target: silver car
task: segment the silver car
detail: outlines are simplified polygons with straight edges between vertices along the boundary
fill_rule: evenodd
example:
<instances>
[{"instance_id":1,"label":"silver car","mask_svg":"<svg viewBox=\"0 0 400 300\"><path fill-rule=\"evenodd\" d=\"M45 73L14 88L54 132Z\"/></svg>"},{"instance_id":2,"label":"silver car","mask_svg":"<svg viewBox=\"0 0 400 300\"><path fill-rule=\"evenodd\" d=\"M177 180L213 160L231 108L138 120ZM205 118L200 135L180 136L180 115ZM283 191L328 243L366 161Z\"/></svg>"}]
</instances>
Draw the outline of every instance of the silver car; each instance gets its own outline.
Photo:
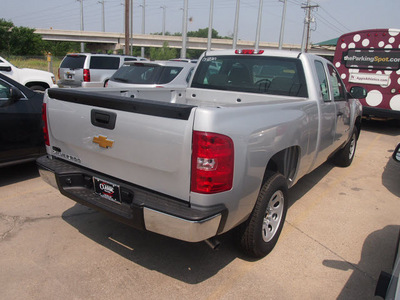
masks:
<instances>
[{"instance_id":1,"label":"silver car","mask_svg":"<svg viewBox=\"0 0 400 300\"><path fill-rule=\"evenodd\" d=\"M104 87L110 78L117 69L127 61L146 61L147 59L140 57L117 55L98 54L80 53L73 54L69 54L65 56L60 65L59 72L59 79L58 83L60 87Z\"/></svg>"},{"instance_id":2,"label":"silver car","mask_svg":"<svg viewBox=\"0 0 400 300\"><path fill-rule=\"evenodd\" d=\"M196 65L193 63L170 61L157 61L149 62L151 61L143 62L131 61L125 63L110 79L107 86L110 87L121 87L150 88L154 87L177 88L185 88L190 80L193 70Z\"/></svg>"}]
</instances>

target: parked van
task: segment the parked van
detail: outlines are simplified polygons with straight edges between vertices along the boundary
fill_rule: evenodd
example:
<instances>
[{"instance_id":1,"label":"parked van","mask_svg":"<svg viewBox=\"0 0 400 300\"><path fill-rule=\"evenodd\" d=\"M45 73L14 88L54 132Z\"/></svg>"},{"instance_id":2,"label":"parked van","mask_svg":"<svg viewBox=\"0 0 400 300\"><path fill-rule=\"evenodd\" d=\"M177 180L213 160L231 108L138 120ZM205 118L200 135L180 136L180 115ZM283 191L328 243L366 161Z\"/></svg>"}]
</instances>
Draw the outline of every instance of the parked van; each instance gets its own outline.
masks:
<instances>
[{"instance_id":1,"label":"parked van","mask_svg":"<svg viewBox=\"0 0 400 300\"><path fill-rule=\"evenodd\" d=\"M60 65L59 72L59 79L58 83L60 87L104 87L115 71L127 61L148 61L145 58L139 57L120 55L95 54L83 53L76 53L74 54L69 54L65 56Z\"/></svg>"}]
</instances>

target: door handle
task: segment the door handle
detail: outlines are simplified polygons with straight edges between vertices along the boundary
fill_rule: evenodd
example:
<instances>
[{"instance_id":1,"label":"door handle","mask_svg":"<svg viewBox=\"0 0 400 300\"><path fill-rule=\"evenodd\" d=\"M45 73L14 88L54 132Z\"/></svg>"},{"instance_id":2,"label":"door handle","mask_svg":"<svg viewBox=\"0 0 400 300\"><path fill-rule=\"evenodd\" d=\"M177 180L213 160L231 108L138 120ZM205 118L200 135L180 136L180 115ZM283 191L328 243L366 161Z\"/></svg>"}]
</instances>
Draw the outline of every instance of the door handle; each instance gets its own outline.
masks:
<instances>
[{"instance_id":1,"label":"door handle","mask_svg":"<svg viewBox=\"0 0 400 300\"><path fill-rule=\"evenodd\" d=\"M116 117L117 117L116 113L105 111L93 109L91 111L91 122L94 126L108 129L112 129L111 130L115 128L116 121Z\"/></svg>"}]
</instances>

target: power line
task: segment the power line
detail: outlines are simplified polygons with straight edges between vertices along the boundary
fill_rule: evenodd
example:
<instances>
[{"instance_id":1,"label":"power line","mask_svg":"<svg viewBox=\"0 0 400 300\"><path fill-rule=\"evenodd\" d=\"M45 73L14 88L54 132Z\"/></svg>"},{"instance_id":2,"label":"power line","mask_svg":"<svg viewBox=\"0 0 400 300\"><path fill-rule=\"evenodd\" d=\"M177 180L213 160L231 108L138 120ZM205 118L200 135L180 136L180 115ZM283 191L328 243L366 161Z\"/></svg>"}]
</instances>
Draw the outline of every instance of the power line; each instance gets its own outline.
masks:
<instances>
[{"instance_id":1,"label":"power line","mask_svg":"<svg viewBox=\"0 0 400 300\"><path fill-rule=\"evenodd\" d=\"M320 6L322 11L323 11L337 23L341 26L348 32L353 31L341 23L326 10L322 7Z\"/></svg>"}]
</instances>

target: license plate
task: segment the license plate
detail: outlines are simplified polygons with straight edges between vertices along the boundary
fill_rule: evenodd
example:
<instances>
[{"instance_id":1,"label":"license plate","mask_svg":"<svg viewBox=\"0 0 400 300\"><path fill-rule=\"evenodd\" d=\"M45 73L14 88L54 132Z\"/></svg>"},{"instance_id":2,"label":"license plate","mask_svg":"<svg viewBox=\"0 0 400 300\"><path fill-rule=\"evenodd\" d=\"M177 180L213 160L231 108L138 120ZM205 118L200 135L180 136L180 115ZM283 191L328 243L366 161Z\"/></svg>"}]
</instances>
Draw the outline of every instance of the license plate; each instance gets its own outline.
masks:
<instances>
[{"instance_id":1,"label":"license plate","mask_svg":"<svg viewBox=\"0 0 400 300\"><path fill-rule=\"evenodd\" d=\"M102 179L93 177L94 183L94 185L95 193L106 199L119 203L121 203L120 190L120 186Z\"/></svg>"}]
</instances>

